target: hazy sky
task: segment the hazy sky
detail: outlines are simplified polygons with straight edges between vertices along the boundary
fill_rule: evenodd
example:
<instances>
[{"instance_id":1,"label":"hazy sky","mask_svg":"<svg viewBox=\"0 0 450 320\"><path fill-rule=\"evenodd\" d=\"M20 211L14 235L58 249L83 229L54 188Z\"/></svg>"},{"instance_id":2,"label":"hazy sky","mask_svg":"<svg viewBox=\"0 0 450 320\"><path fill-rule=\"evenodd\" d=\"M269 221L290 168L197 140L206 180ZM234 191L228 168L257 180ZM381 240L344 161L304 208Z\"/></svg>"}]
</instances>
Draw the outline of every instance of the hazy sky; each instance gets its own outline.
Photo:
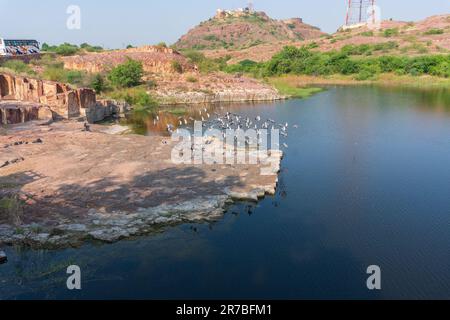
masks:
<instances>
[{"instance_id":1,"label":"hazy sky","mask_svg":"<svg viewBox=\"0 0 450 320\"><path fill-rule=\"evenodd\" d=\"M64 42L80 43L86 42L111 48L122 47L128 44L139 45L156 43L164 41L170 44L174 42L189 29L214 15L217 8L231 9L246 6L246 0L120 0L0 0L0 37L9 38L31 38L54 44ZM265 12L274 18L302 17L305 22L315 25L327 32L334 32L344 22L346 0L254 0L255 9ZM450 0L378 0L378 4L381 8L383 19L393 18L399 20L419 20L431 15L450 13ZM68 5L78 5L81 9L81 30L68 30L66 26L68 16L66 12Z\"/></svg>"}]
</instances>

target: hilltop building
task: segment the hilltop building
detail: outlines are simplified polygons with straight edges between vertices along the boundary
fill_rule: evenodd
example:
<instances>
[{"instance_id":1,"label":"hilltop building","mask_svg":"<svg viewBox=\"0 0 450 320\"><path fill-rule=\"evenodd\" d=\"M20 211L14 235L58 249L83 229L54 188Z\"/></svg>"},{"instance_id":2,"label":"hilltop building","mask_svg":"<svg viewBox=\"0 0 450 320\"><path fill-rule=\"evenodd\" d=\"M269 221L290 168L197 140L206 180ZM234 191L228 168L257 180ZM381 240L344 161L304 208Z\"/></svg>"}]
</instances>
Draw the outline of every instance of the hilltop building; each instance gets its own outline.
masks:
<instances>
[{"instance_id":1,"label":"hilltop building","mask_svg":"<svg viewBox=\"0 0 450 320\"><path fill-rule=\"evenodd\" d=\"M253 7L250 3L249 6L244 8L239 8L234 10L230 10L218 9L217 10L215 18L218 19L222 19L230 17L240 17L252 14L254 13Z\"/></svg>"}]
</instances>

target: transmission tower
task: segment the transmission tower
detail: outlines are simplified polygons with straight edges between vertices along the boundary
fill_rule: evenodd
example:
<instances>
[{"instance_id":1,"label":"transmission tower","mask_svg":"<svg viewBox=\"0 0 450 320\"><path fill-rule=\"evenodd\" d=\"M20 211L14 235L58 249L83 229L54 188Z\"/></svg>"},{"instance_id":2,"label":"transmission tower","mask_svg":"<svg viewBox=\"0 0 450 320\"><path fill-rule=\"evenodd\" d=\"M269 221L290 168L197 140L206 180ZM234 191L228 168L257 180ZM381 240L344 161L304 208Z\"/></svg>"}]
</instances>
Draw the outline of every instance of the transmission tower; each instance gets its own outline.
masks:
<instances>
[{"instance_id":1,"label":"transmission tower","mask_svg":"<svg viewBox=\"0 0 450 320\"><path fill-rule=\"evenodd\" d=\"M369 23L370 22L375 23L376 16L375 13L375 0L348 0L347 12L346 19L346 26L358 25L359 24Z\"/></svg>"},{"instance_id":2,"label":"transmission tower","mask_svg":"<svg viewBox=\"0 0 450 320\"><path fill-rule=\"evenodd\" d=\"M249 1L248 3L248 7L247 7L250 13L253 13L254 11L254 6L253 1Z\"/></svg>"}]
</instances>

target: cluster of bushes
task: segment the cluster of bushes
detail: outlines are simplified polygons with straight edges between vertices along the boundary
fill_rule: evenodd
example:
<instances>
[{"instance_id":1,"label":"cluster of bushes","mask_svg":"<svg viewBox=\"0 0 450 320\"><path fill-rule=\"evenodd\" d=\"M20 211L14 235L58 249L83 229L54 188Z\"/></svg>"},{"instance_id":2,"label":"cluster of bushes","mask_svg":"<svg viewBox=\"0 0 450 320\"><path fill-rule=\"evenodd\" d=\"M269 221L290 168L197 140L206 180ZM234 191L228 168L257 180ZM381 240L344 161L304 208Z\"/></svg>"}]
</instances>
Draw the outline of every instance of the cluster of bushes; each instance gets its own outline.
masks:
<instances>
[{"instance_id":1,"label":"cluster of bushes","mask_svg":"<svg viewBox=\"0 0 450 320\"><path fill-rule=\"evenodd\" d=\"M424 32L424 35L437 35L444 34L444 30L442 29L433 28L431 29L427 30L429 31Z\"/></svg>"},{"instance_id":2,"label":"cluster of bushes","mask_svg":"<svg viewBox=\"0 0 450 320\"><path fill-rule=\"evenodd\" d=\"M108 94L113 99L125 101L131 105L139 107L153 107L157 105L155 100L147 93L145 86L136 86L138 87L127 88L123 88L112 91Z\"/></svg>"},{"instance_id":3,"label":"cluster of bushes","mask_svg":"<svg viewBox=\"0 0 450 320\"><path fill-rule=\"evenodd\" d=\"M340 51L333 51L324 53L312 51L305 47L301 48L297 48L292 46L288 46L266 63L258 63L248 60L232 66L228 66L224 71L233 72L243 72L263 76L277 76L286 74L305 75L313 75L320 76L337 74L346 75L355 75L356 79L361 80L367 80L373 78L382 73L395 73L401 75L407 74L417 76L426 74L443 77L450 77L450 55L435 55L411 57L401 56L357 57L352 57L352 55L363 53L366 47L356 46L349 46L345 47Z\"/></svg>"},{"instance_id":4,"label":"cluster of bushes","mask_svg":"<svg viewBox=\"0 0 450 320\"><path fill-rule=\"evenodd\" d=\"M193 50L183 52L185 57L187 57L191 63L196 64L200 72L205 73L209 73L226 69L227 65L227 61L232 57L228 56L222 58L214 59L206 58L204 54L200 52Z\"/></svg>"},{"instance_id":5,"label":"cluster of bushes","mask_svg":"<svg viewBox=\"0 0 450 320\"><path fill-rule=\"evenodd\" d=\"M108 75L108 78L111 82L113 86L120 88L127 88L136 86L140 84L142 77L144 73L142 63L128 58L126 62L117 66L110 71Z\"/></svg>"},{"instance_id":6,"label":"cluster of bushes","mask_svg":"<svg viewBox=\"0 0 450 320\"><path fill-rule=\"evenodd\" d=\"M86 43L84 43L79 46L72 44L68 43L64 43L60 45L56 46L52 46L47 44L48 43L44 43L42 46L42 51L47 52L55 53L59 55L66 56L74 55L80 53L84 51L91 52L99 52L103 51L103 48L99 46L93 46Z\"/></svg>"},{"instance_id":7,"label":"cluster of bushes","mask_svg":"<svg viewBox=\"0 0 450 320\"><path fill-rule=\"evenodd\" d=\"M144 72L142 62L128 58L126 62L115 67L108 73L106 79L99 74L91 85L98 93L108 88L107 96L117 100L122 100L136 107L135 112L147 113L154 109L157 105L157 103L147 92L148 86L154 86L154 83L146 85L142 84L142 79Z\"/></svg>"},{"instance_id":8,"label":"cluster of bushes","mask_svg":"<svg viewBox=\"0 0 450 320\"><path fill-rule=\"evenodd\" d=\"M247 59L242 61L241 61L237 64L225 66L222 70L229 73L252 73L255 69L259 68L259 66L257 62Z\"/></svg>"},{"instance_id":9,"label":"cluster of bushes","mask_svg":"<svg viewBox=\"0 0 450 320\"><path fill-rule=\"evenodd\" d=\"M383 36L385 37L389 37L387 38L397 36L399 35L399 31L398 28L393 28L389 29L385 29L383 32Z\"/></svg>"}]
</instances>

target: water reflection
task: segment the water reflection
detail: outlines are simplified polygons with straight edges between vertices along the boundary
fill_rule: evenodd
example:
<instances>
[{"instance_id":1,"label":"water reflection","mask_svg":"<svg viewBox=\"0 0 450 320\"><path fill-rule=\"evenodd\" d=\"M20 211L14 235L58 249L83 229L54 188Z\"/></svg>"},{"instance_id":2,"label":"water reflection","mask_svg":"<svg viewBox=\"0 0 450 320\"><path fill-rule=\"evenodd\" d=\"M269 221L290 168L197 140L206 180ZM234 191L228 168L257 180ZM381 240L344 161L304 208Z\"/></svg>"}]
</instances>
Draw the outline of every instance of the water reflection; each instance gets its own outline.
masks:
<instances>
[{"instance_id":1,"label":"water reflection","mask_svg":"<svg viewBox=\"0 0 450 320\"><path fill-rule=\"evenodd\" d=\"M224 103L189 105L182 105L167 107L162 107L157 110L152 110L138 109L127 115L127 117L124 123L130 126L134 133L145 135L161 135L169 136L170 134L167 129L169 125L175 130L179 128L192 128L194 121L209 121L216 118L220 115L224 115L227 111L240 114L248 112L249 108L258 108L262 106L270 106L275 107L283 102L265 102L263 103Z\"/></svg>"},{"instance_id":2,"label":"water reflection","mask_svg":"<svg viewBox=\"0 0 450 320\"><path fill-rule=\"evenodd\" d=\"M276 298L363 299L448 298L450 289L448 245L450 241L450 199L447 194L450 187L450 131L449 92L444 90L429 91L395 88L362 87L332 88L309 99L266 104L248 105L181 106L183 113L170 114L168 110L153 114L141 114L141 133L146 134L161 134L167 124L176 125L180 117L201 120L199 109L211 114L231 111L253 119L259 114L266 118L273 118L277 123L296 122L301 126L287 139L290 146L283 161L277 194L258 203L240 203L232 207L222 219L213 223L188 223L167 228L161 233L108 245L95 246L89 243L78 249L43 252L6 248L10 261L0 267L0 298L134 298L147 299ZM74 261L82 266L86 283L81 292L68 292L64 286L65 273L61 266ZM381 264L383 272L383 291L370 293L365 286L367 265ZM156 115L162 124L154 126Z\"/></svg>"},{"instance_id":3,"label":"water reflection","mask_svg":"<svg viewBox=\"0 0 450 320\"><path fill-rule=\"evenodd\" d=\"M284 104L281 100L276 102L234 103L225 103L167 106L156 109L145 109L139 108L128 114L123 124L129 125L134 133L144 135L162 135L169 136L170 134L167 129L169 126L175 129L180 128L192 128L194 121L208 121L227 112L247 115L250 109L257 109L263 107L276 107ZM450 90L447 88L421 88L399 87L398 86L372 86L366 93L363 100L360 105L370 106L374 100L379 100L380 104L390 108L392 107L386 99L386 97L393 96L397 100L402 97L406 98L406 103L402 103L402 106L414 108L419 111L447 115L450 113ZM354 95L342 96L338 97L341 99L346 97L348 100L347 104L351 103L355 97ZM367 99L368 94L371 98Z\"/></svg>"}]
</instances>

